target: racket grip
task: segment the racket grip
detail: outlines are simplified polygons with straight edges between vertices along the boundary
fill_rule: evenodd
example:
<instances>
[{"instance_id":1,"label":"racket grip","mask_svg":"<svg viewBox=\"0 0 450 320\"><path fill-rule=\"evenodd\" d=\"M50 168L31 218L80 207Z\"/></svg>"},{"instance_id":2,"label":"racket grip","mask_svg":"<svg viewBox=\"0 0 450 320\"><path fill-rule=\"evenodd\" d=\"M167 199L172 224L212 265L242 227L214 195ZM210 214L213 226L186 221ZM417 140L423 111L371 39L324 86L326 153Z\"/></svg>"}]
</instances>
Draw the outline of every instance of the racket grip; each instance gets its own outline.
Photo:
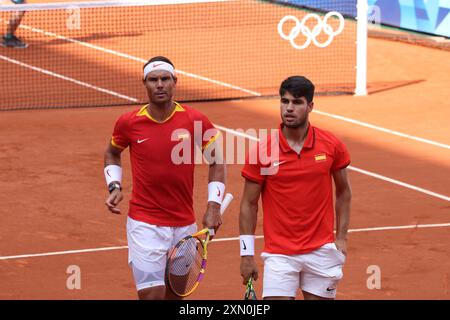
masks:
<instances>
[{"instance_id":1,"label":"racket grip","mask_svg":"<svg viewBox=\"0 0 450 320\"><path fill-rule=\"evenodd\" d=\"M225 211L233 199L234 198L232 194L231 193L227 193L224 198L221 205L220 210L220 214L223 215ZM209 229L209 232L210 236L214 236L215 234L215 233L214 229Z\"/></svg>"},{"instance_id":2,"label":"racket grip","mask_svg":"<svg viewBox=\"0 0 450 320\"><path fill-rule=\"evenodd\" d=\"M223 215L225 211L233 199L234 198L232 194L231 193L227 193L224 198L221 205L220 210L221 215Z\"/></svg>"}]
</instances>

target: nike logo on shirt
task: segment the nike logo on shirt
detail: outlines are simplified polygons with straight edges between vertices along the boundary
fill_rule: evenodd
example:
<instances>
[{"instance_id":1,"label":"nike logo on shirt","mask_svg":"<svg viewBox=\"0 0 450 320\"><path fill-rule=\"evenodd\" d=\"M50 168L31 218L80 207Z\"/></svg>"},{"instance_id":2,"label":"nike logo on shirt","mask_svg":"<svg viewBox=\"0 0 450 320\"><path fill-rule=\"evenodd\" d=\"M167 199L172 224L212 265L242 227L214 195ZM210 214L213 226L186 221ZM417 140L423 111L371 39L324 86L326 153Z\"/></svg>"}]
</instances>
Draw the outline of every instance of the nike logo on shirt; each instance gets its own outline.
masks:
<instances>
[{"instance_id":1,"label":"nike logo on shirt","mask_svg":"<svg viewBox=\"0 0 450 320\"><path fill-rule=\"evenodd\" d=\"M138 145L139 144L149 139L150 138L145 138L147 139L141 139L143 140L139 139L137 141Z\"/></svg>"},{"instance_id":2,"label":"nike logo on shirt","mask_svg":"<svg viewBox=\"0 0 450 320\"><path fill-rule=\"evenodd\" d=\"M287 161L277 161L273 163L274 168L275 167L280 165L286 162Z\"/></svg>"}]
</instances>

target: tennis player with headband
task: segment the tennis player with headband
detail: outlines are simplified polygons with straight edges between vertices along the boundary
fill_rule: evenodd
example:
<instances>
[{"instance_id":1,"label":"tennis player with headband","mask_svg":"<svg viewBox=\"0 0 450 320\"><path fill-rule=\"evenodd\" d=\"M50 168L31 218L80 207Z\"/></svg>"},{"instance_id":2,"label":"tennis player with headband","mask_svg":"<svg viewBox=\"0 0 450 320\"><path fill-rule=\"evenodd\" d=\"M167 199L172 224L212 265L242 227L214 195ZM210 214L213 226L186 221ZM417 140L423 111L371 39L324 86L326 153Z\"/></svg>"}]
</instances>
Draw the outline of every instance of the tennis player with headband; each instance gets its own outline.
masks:
<instances>
[{"instance_id":1,"label":"tennis player with headband","mask_svg":"<svg viewBox=\"0 0 450 320\"><path fill-rule=\"evenodd\" d=\"M226 168L221 151L214 148L219 132L205 115L196 110L173 101L177 81L174 66L170 60L161 56L150 59L144 66L143 80L149 99L148 104L136 110L126 113L119 117L115 125L112 136L105 153L104 174L110 194L105 204L112 213L120 214L118 205L122 200L122 179L121 152L129 146L133 188L130 201L127 222L127 235L129 250L129 264L132 270L138 293L139 299L178 299L165 286L165 270L168 251L182 238L197 231L196 220L193 208L194 165L194 152L191 152L189 163L174 164L172 152L177 144L187 139L193 151L196 147L204 153L207 149L215 160L209 163L208 198L206 211L203 217L203 227L217 229L221 224L220 205L224 196ZM196 143L194 139L194 122L201 123L202 132L207 140Z\"/></svg>"}]
</instances>

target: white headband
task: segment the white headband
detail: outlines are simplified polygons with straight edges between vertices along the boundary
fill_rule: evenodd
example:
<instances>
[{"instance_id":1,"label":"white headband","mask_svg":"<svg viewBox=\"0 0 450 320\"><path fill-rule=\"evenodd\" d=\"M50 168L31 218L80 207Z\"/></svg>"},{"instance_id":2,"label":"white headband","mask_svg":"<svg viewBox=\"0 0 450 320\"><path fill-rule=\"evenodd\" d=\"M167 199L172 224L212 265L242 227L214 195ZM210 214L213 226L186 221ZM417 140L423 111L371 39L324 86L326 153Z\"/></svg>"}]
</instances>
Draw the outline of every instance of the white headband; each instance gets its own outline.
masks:
<instances>
[{"instance_id":1,"label":"white headband","mask_svg":"<svg viewBox=\"0 0 450 320\"><path fill-rule=\"evenodd\" d=\"M144 80L148 74L153 71L160 70L168 71L169 72L174 76L175 76L175 72L174 68L171 64L161 61L155 61L146 65L144 69Z\"/></svg>"}]
</instances>

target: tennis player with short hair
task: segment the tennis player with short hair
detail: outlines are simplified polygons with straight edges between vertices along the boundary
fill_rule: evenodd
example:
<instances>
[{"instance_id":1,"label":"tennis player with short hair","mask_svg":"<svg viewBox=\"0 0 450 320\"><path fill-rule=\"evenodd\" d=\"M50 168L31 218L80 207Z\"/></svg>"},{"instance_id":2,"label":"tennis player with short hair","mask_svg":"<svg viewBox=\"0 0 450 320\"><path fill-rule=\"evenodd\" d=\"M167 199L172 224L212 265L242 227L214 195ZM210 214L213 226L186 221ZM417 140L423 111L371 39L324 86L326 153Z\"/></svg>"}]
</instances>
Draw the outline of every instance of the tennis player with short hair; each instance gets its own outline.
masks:
<instances>
[{"instance_id":1,"label":"tennis player with short hair","mask_svg":"<svg viewBox=\"0 0 450 320\"><path fill-rule=\"evenodd\" d=\"M264 241L265 245L261 255L264 262L263 299L294 299L300 287L306 300L335 298L337 285L343 274L342 269L346 258L347 246L347 233L350 215L351 189L346 168L350 163L350 156L344 144L331 133L311 125L309 121L309 114L313 109L314 86L307 78L300 76L292 76L282 82L280 89L280 107L282 122L278 131L261 140L257 148L250 151L242 171L245 182L239 218L241 254L241 273L245 284L251 275L258 279L258 270L254 258L254 235L257 221L258 199L262 196ZM250 153L269 146L276 146L279 151L279 158L263 163L259 157L254 165L249 160ZM332 179L335 184L336 239L333 234L334 216Z\"/></svg>"},{"instance_id":2,"label":"tennis player with short hair","mask_svg":"<svg viewBox=\"0 0 450 320\"><path fill-rule=\"evenodd\" d=\"M149 99L149 104L121 116L116 122L111 140L105 153L104 173L110 194L106 201L107 208L113 213L120 213L118 205L123 198L121 181L122 177L121 152L129 146L131 163L133 188L129 208L127 224L127 234L129 249L129 263L131 267L140 299L177 299L165 286L165 270L168 251L182 238L195 232L197 228L193 207L194 159L196 146L204 152L207 148L214 158L209 164L208 199L207 208L203 218L204 227L217 229L221 224L220 205L224 195L226 169L220 150L215 150L214 145L219 133L205 115L196 110L173 101L177 80L173 63L165 57L158 56L151 59L144 65L143 80ZM190 152L181 156L190 161L184 161L180 164L172 157L181 155L172 153L180 143L187 143L191 151L181 149L180 153ZM194 141L194 127L201 128L203 141Z\"/></svg>"},{"instance_id":3,"label":"tennis player with short hair","mask_svg":"<svg viewBox=\"0 0 450 320\"><path fill-rule=\"evenodd\" d=\"M2 38L0 45L4 47L17 48L27 48L28 44L25 43L17 37L16 38L15 33L26 11L18 11L11 14L6 33ZM27 1L23 0L10 0L16 4L23 4Z\"/></svg>"}]
</instances>

